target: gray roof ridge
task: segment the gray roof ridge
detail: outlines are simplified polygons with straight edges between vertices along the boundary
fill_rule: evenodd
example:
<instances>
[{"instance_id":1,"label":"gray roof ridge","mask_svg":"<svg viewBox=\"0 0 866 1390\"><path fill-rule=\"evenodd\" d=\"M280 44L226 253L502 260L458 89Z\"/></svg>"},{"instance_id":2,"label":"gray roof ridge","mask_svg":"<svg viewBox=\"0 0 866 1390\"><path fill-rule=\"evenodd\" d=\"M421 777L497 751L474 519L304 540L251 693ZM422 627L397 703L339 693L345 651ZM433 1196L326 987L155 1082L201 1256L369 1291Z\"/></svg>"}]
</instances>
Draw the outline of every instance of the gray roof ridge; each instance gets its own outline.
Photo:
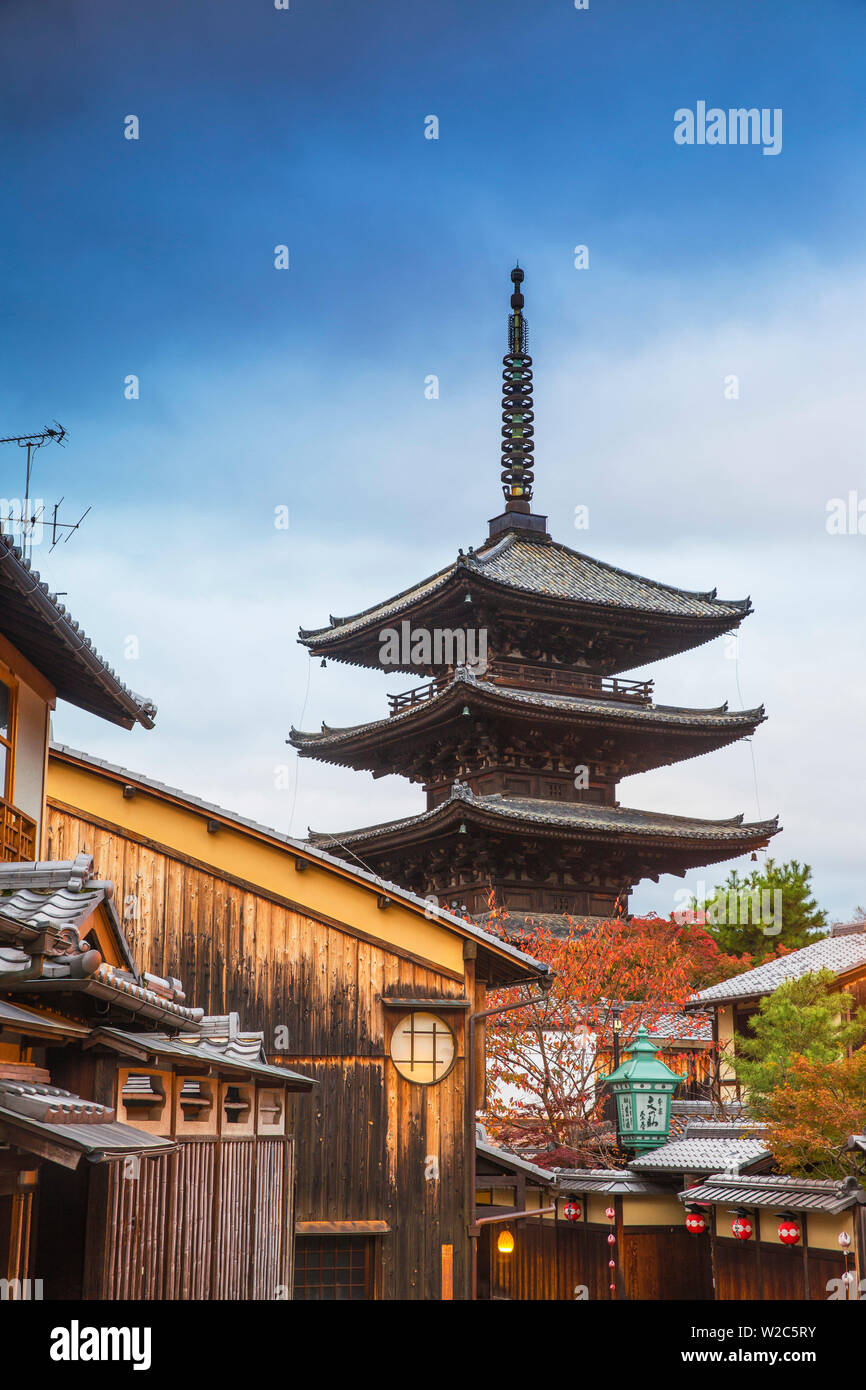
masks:
<instances>
[{"instance_id":1,"label":"gray roof ridge","mask_svg":"<svg viewBox=\"0 0 866 1390\"><path fill-rule=\"evenodd\" d=\"M439 581L444 582L467 558L460 552L455 560L426 578L413 583L397 593L352 614L336 618L332 616L328 626L317 629L306 629L299 627L299 639L302 643L307 640L336 632L339 628L355 622L362 618L371 616L383 608L389 608L428 585L434 585Z\"/></svg>"},{"instance_id":2,"label":"gray roof ridge","mask_svg":"<svg viewBox=\"0 0 866 1390\"><path fill-rule=\"evenodd\" d=\"M736 711L728 710L727 702L718 707L698 708L658 704L642 705L624 700L609 700L601 696L527 687L506 686L467 674L465 668L459 667L454 670L451 680L424 700L394 713L350 726L330 726L323 722L320 731L301 730L291 725L289 741L315 742L325 738L339 740L361 733L394 727L397 723L416 718L445 699L458 684L469 685L485 694L516 704L536 702L537 697L543 697L546 705L559 705L565 713L572 708L575 713L588 712L602 714L609 712L615 717L631 717L650 722L652 715L680 715L698 720L717 717L726 723L750 724L765 721L764 705L752 709Z\"/></svg>"},{"instance_id":3,"label":"gray roof ridge","mask_svg":"<svg viewBox=\"0 0 866 1390\"><path fill-rule=\"evenodd\" d=\"M716 588L709 591L692 591L660 581L599 559L595 557L567 546L563 543L551 539L547 543L554 548L581 559L612 573L650 585L655 588L687 598L694 598L716 603L721 607L731 607L748 612L751 607L750 596L743 600L718 600ZM519 541L524 539L523 533L513 533Z\"/></svg>"},{"instance_id":4,"label":"gray roof ridge","mask_svg":"<svg viewBox=\"0 0 866 1390\"><path fill-rule=\"evenodd\" d=\"M863 932L834 937L830 933L824 934L804 946L781 957L773 956L750 969L692 995L689 1004L710 1003L767 992L761 985L763 979L772 990L788 979L799 978L797 973L792 974L791 969L797 962L805 967L798 974L808 974L812 969L833 968L826 959L821 965L822 957L837 955L844 958L852 943L856 942L859 936L866 936L866 921ZM854 969L860 961L853 961L836 969L836 973L845 973L845 969ZM744 981L750 981L756 988L742 988ZM862 959L866 962L866 938L863 943ZM739 980L740 988L730 990Z\"/></svg>"}]
</instances>

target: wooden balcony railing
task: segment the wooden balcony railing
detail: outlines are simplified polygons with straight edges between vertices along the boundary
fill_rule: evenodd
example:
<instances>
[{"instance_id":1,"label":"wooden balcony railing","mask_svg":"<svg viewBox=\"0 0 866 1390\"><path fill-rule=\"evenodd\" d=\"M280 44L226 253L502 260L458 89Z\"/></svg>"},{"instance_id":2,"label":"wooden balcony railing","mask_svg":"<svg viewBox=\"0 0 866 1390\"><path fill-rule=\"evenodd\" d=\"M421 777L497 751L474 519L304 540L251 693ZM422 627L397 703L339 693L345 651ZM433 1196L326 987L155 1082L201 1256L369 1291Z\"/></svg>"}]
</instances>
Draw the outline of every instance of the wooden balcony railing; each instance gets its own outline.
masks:
<instances>
[{"instance_id":1,"label":"wooden balcony railing","mask_svg":"<svg viewBox=\"0 0 866 1390\"><path fill-rule=\"evenodd\" d=\"M35 861L37 850L37 823L23 812L4 799L0 798L0 845L3 862Z\"/></svg>"},{"instance_id":2,"label":"wooden balcony railing","mask_svg":"<svg viewBox=\"0 0 866 1390\"><path fill-rule=\"evenodd\" d=\"M647 704L652 700L653 682L603 677L597 674L560 667L517 662L491 661L485 678L495 684L503 684L522 688L585 695L590 697Z\"/></svg>"},{"instance_id":3,"label":"wooden balcony railing","mask_svg":"<svg viewBox=\"0 0 866 1390\"><path fill-rule=\"evenodd\" d=\"M497 663L491 662L482 679L493 683L530 690L545 690L551 693L576 694L598 699L647 705L652 701L653 684L652 680L643 682L618 678L605 678L598 675L553 667L535 666L523 663ZM391 716L432 698L451 682L452 676L447 673L411 690L388 696Z\"/></svg>"}]
</instances>

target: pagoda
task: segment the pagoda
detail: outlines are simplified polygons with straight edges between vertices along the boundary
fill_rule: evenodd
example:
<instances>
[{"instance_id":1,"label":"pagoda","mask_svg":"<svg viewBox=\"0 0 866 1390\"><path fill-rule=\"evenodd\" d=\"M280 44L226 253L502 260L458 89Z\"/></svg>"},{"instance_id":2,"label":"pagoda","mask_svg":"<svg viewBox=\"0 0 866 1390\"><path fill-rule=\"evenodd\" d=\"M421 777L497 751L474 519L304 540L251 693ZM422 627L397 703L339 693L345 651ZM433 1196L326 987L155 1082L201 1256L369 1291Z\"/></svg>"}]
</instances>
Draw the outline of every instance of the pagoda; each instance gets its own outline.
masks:
<instances>
[{"instance_id":1,"label":"pagoda","mask_svg":"<svg viewBox=\"0 0 866 1390\"><path fill-rule=\"evenodd\" d=\"M750 599L723 601L713 592L689 592L619 569L552 540L545 517L532 510L534 431L532 360L528 353L521 269L515 267L503 374L502 477L505 508L490 521L487 538L420 583L350 617L332 617L327 628L300 631L300 640L314 656L424 678L423 683L390 696L388 717L346 728L322 726L319 732L292 730L290 740L300 755L382 776L398 773L422 785L427 807L412 816L337 833L310 832L310 841L443 904L483 917L494 904L506 908L512 921L599 917L626 910L629 893L639 881L731 859L767 845L779 820L744 823L742 814L720 822L627 808L617 798L620 778L694 757L753 734L764 718L763 707L741 711L679 708L654 703L652 682L624 678L622 674L734 631L751 610Z\"/></svg>"}]
</instances>

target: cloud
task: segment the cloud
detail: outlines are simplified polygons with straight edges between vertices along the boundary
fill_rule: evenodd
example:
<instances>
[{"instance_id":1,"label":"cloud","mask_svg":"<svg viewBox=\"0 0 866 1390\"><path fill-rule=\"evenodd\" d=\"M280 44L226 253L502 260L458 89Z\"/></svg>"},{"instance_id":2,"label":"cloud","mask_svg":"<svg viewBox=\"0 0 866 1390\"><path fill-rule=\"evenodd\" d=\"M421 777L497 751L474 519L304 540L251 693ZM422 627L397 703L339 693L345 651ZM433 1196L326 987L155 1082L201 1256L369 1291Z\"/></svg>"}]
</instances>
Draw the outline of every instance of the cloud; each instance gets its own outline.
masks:
<instances>
[{"instance_id":1,"label":"cloud","mask_svg":"<svg viewBox=\"0 0 866 1390\"><path fill-rule=\"evenodd\" d=\"M55 718L57 736L286 830L349 828L422 809L422 793L402 781L301 763L295 791L294 753L284 743L291 725L352 724L385 714L388 679L331 663L324 672L296 643L297 625L318 626L332 613L354 612L434 571L484 535L486 518L498 510L498 365L455 374L455 361L377 366L347 358L327 380L305 363L309 390L298 394L297 430L284 444L284 405L273 390L280 366L271 357L223 369L219 392L190 373L183 384L187 420L149 423L147 443L155 458L184 461L198 481L192 501L139 497L135 505L104 497L76 541L36 560L125 680L161 705L156 731L127 735L65 706ZM649 669L660 702L700 706L766 703L769 718L753 742L761 816L780 813L784 831L770 852L811 862L820 902L842 917L866 898L862 875L864 752L863 566L866 536L828 536L826 502L859 486L864 497L862 324L866 307L866 273L846 270L806 280L793 262L756 293L750 312L711 311L700 290L639 340L610 331L602 347L556 334L536 349L537 507L549 513L555 538L603 559L688 589L717 587L722 597L752 596L757 612L744 624L739 662L730 661L720 642ZM743 745L621 784L622 803L709 818L758 814L751 750ZM632 906L668 910L678 879L638 889ZM232 451L254 417L263 460ZM439 368L447 388L437 402L423 400L423 376ZM292 503L292 529L274 531L273 505ZM140 638L140 660L123 662L123 640L132 633ZM572 526L577 503L590 506L590 530ZM276 790L275 768L292 765L289 791ZM724 381L739 377L739 400L725 399ZM207 390L214 411L197 410L197 389ZM206 480L209 450L221 460Z\"/></svg>"}]
</instances>

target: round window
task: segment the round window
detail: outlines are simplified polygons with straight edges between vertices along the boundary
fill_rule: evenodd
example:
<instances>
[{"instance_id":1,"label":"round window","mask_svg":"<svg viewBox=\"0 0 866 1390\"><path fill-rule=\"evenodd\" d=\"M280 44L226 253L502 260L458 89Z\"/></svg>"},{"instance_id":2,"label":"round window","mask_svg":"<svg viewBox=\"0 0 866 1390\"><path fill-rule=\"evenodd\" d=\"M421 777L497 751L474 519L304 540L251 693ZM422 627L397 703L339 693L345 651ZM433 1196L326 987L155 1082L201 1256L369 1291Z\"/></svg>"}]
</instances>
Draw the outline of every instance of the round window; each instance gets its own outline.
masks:
<instances>
[{"instance_id":1,"label":"round window","mask_svg":"<svg viewBox=\"0 0 866 1390\"><path fill-rule=\"evenodd\" d=\"M426 1012L413 1012L402 1019L395 1027L391 1041L391 1057L400 1075L409 1080L421 1084L430 1084L440 1081L449 1071L455 1057L455 1041L453 1032L441 1018Z\"/></svg>"}]
</instances>

